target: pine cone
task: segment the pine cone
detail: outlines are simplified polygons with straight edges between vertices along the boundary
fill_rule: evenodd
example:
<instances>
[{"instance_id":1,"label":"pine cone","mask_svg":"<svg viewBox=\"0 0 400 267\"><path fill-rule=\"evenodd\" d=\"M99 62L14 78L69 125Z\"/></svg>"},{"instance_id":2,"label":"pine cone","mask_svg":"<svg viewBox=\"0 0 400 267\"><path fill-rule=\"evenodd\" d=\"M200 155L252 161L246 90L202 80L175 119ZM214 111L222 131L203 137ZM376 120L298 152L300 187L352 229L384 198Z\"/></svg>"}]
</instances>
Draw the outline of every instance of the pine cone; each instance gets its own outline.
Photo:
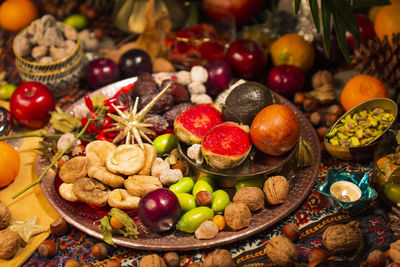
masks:
<instances>
[{"instance_id":1,"label":"pine cone","mask_svg":"<svg viewBox=\"0 0 400 267\"><path fill-rule=\"evenodd\" d=\"M359 71L364 74L372 75L388 83L388 85L396 89L400 90L400 33L393 34L393 47L390 44L386 35L382 41L377 37L368 41L367 45L361 44L359 48L354 51L354 54L351 58L351 63L355 66L355 70Z\"/></svg>"}]
</instances>

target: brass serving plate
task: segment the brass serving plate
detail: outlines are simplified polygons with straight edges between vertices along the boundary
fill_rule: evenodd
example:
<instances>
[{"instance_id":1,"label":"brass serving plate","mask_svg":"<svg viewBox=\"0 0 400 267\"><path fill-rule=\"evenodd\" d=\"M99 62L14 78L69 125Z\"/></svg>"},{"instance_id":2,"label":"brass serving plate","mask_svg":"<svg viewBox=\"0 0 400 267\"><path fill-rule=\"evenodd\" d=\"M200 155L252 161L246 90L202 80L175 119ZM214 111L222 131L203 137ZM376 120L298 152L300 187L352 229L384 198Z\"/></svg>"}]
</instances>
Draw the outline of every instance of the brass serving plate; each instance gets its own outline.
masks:
<instances>
[{"instance_id":1,"label":"brass serving plate","mask_svg":"<svg viewBox=\"0 0 400 267\"><path fill-rule=\"evenodd\" d=\"M300 131L300 135L310 143L315 159L311 167L296 169L293 161L289 160L280 173L288 178L290 189L288 197L285 203L275 206L265 206L259 211L252 214L251 222L249 227L239 231L225 230L218 233L215 239L207 240L198 240L193 235L174 230L161 234L154 233L143 227L134 210L127 213L132 216L139 230L140 234L139 238L135 239L131 239L117 236L113 238L115 244L137 249L163 251L172 250L178 251L202 249L223 245L244 239L270 227L282 220L298 207L308 195L316 180L321 158L320 153L320 146L318 137L311 124L305 116L292 104L288 101L282 98L282 103L293 109L298 117L301 125ZM102 216L108 212L109 208L106 207L98 210L91 208L83 204L72 203L64 200L58 193L59 179L56 174L56 170L52 169L43 179L40 185L45 196L49 202L60 215L70 224L88 234L102 240L102 236L96 223ZM122 87L135 81L137 78L131 78L107 86L92 93L92 94L103 93L109 98ZM82 98L66 111L78 117L88 111ZM41 162L40 154L37 159L37 171L38 175L48 166L48 162ZM226 190L232 196L234 192L230 187Z\"/></svg>"},{"instance_id":2,"label":"brass serving plate","mask_svg":"<svg viewBox=\"0 0 400 267\"><path fill-rule=\"evenodd\" d=\"M352 115L363 110L367 110L370 111L376 108L381 108L390 113L394 115L394 119L390 126L377 138L372 142L362 146L347 146L335 145L331 144L325 134L324 139L324 145L328 152L333 156L339 159L346 160L353 160L362 161L371 160L373 156L373 153L376 147L383 139L383 137L388 131L395 123L397 119L398 108L395 102L388 98L378 98L366 101L358 105L341 116L334 125L333 124L327 132L327 135L331 130L335 128L338 123L349 114Z\"/></svg>"}]
</instances>

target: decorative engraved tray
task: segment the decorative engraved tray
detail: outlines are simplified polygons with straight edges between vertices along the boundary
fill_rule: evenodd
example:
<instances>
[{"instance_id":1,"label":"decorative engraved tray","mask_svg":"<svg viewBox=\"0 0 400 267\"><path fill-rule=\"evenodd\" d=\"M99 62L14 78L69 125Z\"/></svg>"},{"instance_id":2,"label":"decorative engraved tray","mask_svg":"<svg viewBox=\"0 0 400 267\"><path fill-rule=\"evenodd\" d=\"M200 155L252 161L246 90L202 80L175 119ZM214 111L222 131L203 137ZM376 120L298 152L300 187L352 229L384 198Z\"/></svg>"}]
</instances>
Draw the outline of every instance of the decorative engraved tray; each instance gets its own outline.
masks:
<instances>
[{"instance_id":1,"label":"decorative engraved tray","mask_svg":"<svg viewBox=\"0 0 400 267\"><path fill-rule=\"evenodd\" d=\"M314 184L316 179L321 159L319 139L314 129L308 119L290 102L281 96L277 95L280 104L290 107L296 114L300 123L300 134L311 146L315 160L311 167L299 169L295 166L292 153L284 156L282 164L278 162L274 170L289 179L290 189L287 201L280 205L272 206L265 205L260 211L252 214L250 226L239 231L225 230L218 233L215 239L207 240L198 240L193 235L174 230L161 234L153 233L143 226L136 215L136 211L126 211L134 220L140 232L139 239L130 239L122 237L114 237L113 242L118 245L139 249L152 250L192 250L208 248L234 242L246 238L274 225L283 219L299 206L308 195ZM103 237L98 229L98 220L106 214L110 208L106 207L96 209L81 203L72 203L64 200L58 193L58 186L62 183L56 174L56 170L52 169L43 179L40 185L45 196L49 202L55 209L67 222L86 233L100 239ZM102 93L108 97L112 97L122 87L136 81L136 77L131 78L109 85L91 93L92 94ZM81 118L88 111L82 98L69 108L67 112ZM39 176L49 163L40 161L40 154L37 159L37 172ZM234 193L234 188L226 188L231 197Z\"/></svg>"}]
</instances>

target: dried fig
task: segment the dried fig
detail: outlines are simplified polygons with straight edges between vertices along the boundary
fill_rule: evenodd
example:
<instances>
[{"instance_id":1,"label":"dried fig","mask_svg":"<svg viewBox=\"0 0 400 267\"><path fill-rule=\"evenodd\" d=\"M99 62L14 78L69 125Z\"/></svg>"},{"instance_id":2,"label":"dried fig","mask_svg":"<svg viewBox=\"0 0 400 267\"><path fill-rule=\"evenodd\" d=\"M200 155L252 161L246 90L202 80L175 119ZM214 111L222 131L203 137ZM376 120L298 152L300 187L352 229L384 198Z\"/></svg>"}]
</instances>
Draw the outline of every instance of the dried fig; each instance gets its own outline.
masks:
<instances>
[{"instance_id":1,"label":"dried fig","mask_svg":"<svg viewBox=\"0 0 400 267\"><path fill-rule=\"evenodd\" d=\"M81 178L77 180L73 183L73 191L75 195L79 200L83 202L97 207L101 207L106 205L107 203L109 192L108 187L102 183L94 179L89 178L85 177L86 178Z\"/></svg>"},{"instance_id":2,"label":"dried fig","mask_svg":"<svg viewBox=\"0 0 400 267\"><path fill-rule=\"evenodd\" d=\"M84 156L77 156L79 157L74 157L70 159L63 164L62 165L59 170L59 176L62 181L66 183L72 183L76 181L78 179L87 176L87 172L90 165L90 161L88 157Z\"/></svg>"}]
</instances>

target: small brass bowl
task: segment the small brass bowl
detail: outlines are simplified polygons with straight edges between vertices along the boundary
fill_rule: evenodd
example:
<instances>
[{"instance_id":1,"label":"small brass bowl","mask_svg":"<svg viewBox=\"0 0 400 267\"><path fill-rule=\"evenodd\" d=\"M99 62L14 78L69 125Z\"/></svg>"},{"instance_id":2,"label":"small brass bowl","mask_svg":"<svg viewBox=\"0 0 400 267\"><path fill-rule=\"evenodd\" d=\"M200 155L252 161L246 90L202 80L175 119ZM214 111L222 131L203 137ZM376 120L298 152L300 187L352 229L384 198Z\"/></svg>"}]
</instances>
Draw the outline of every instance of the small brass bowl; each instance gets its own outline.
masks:
<instances>
[{"instance_id":1,"label":"small brass bowl","mask_svg":"<svg viewBox=\"0 0 400 267\"><path fill-rule=\"evenodd\" d=\"M388 98L377 98L370 100L366 101L358 105L341 116L334 125L331 126L324 138L324 145L327 151L333 156L339 159L346 160L366 161L372 159L374 151L376 147L383 139L383 137L394 124L397 119L398 108L395 102ZM389 125L382 133L369 143L364 145L356 146L351 146L335 145L330 142L327 136L346 116L350 114L351 116L363 110L370 111L374 110L376 108L382 108L385 112L393 115L394 117L393 121Z\"/></svg>"}]
</instances>

